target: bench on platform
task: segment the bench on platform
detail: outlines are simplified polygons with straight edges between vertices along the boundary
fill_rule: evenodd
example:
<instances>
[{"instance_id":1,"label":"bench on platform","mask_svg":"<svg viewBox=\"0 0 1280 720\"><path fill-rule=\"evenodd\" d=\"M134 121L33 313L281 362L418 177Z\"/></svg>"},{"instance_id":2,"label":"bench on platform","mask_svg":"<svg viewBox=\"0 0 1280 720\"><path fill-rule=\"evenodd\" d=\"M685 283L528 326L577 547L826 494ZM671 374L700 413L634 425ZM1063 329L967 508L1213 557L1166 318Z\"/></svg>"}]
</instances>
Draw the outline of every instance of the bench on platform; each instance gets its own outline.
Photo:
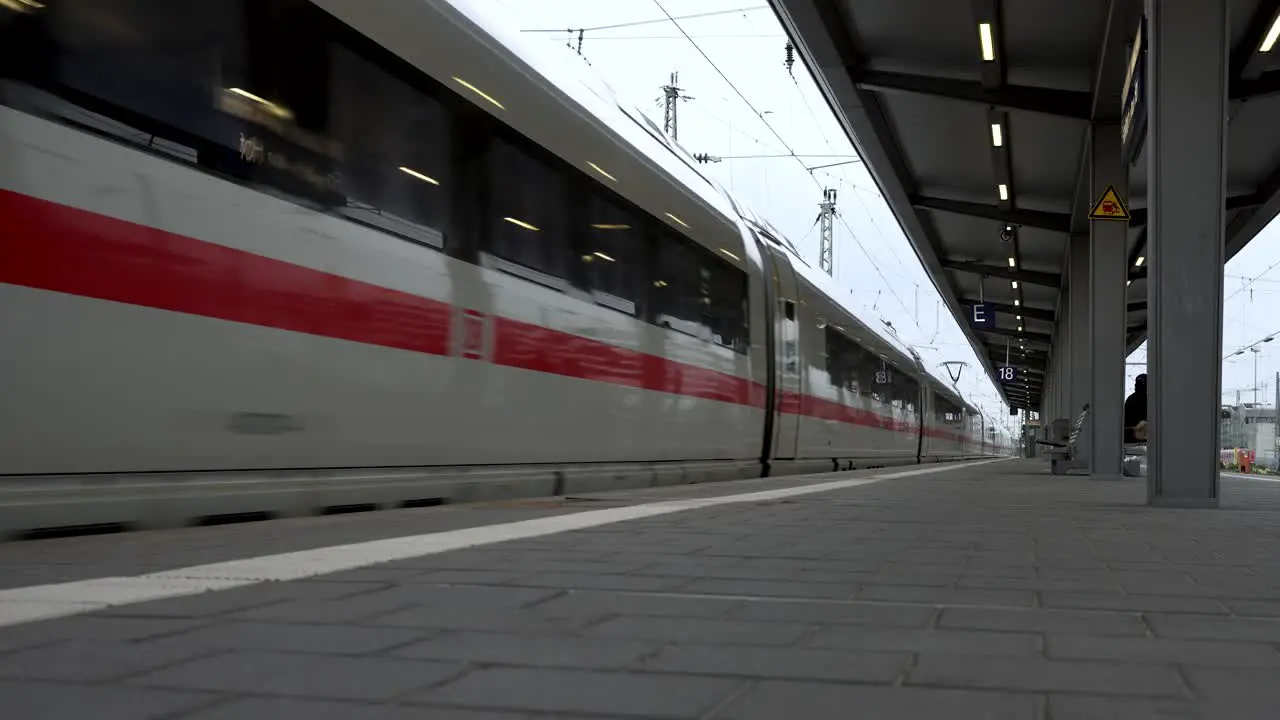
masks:
<instances>
[{"instance_id":1,"label":"bench on platform","mask_svg":"<svg viewBox=\"0 0 1280 720\"><path fill-rule=\"evenodd\" d=\"M1050 458L1052 475L1065 475L1075 463L1078 440L1081 434L1089 413L1090 406L1086 403L1074 422L1064 418L1055 419L1049 426L1050 439L1037 441L1037 445L1046 446L1045 454Z\"/></svg>"}]
</instances>

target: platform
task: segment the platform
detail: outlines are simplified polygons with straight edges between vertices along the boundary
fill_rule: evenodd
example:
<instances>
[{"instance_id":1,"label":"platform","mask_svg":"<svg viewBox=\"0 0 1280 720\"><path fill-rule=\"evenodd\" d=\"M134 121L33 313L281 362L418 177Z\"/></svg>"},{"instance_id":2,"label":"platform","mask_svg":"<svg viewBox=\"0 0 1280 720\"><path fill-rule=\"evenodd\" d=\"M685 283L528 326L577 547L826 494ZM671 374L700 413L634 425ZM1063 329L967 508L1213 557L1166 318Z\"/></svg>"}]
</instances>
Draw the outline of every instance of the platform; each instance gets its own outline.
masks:
<instances>
[{"instance_id":1,"label":"platform","mask_svg":"<svg viewBox=\"0 0 1280 720\"><path fill-rule=\"evenodd\" d=\"M0 693L7 716L29 720L51 718L225 720L330 720L570 718L948 718L1072 719L1077 718L1273 718L1280 691L1280 483L1223 477L1223 510L1168 510L1145 507L1142 481L1096 482L1080 477L1050 477L1043 461L1012 460L962 467L871 471L596 495L0 545ZM67 616L37 621L43 611Z\"/></svg>"}]
</instances>

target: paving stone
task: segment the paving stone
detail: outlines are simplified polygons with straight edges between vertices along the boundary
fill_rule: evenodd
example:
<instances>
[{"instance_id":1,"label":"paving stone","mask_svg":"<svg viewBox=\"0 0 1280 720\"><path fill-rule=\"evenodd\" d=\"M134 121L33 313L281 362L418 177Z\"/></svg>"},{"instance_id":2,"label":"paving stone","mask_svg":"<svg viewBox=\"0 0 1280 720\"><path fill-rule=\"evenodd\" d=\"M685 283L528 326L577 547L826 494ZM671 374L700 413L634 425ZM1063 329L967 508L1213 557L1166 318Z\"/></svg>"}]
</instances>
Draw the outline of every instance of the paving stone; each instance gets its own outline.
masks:
<instances>
[{"instance_id":1,"label":"paving stone","mask_svg":"<svg viewBox=\"0 0 1280 720\"><path fill-rule=\"evenodd\" d=\"M5 680L0 680L0 699L5 717L17 720L62 720L68 718L91 718L95 720L147 720L172 717L176 713L196 708L214 701L214 695L133 687Z\"/></svg>"},{"instance_id":2,"label":"paving stone","mask_svg":"<svg viewBox=\"0 0 1280 720\"><path fill-rule=\"evenodd\" d=\"M503 585L528 574L521 570L477 569L455 569L443 569L427 570L404 580L403 583L456 584Z\"/></svg>"},{"instance_id":3,"label":"paving stone","mask_svg":"<svg viewBox=\"0 0 1280 720\"><path fill-rule=\"evenodd\" d=\"M415 694L408 699L413 702L482 708L531 710L552 713L588 713L669 718L699 718L741 687L742 681L733 679L633 673L599 673L565 670L512 668L494 668L474 672L443 687Z\"/></svg>"},{"instance_id":4,"label":"paving stone","mask_svg":"<svg viewBox=\"0 0 1280 720\"><path fill-rule=\"evenodd\" d=\"M236 652L196 660L130 680L131 684L160 687L227 692L231 693L359 700L383 700L444 681L460 673L463 665L453 662L426 661L381 658L272 653Z\"/></svg>"},{"instance_id":5,"label":"paving stone","mask_svg":"<svg viewBox=\"0 0 1280 720\"><path fill-rule=\"evenodd\" d=\"M106 643L132 641L178 633L205 625L205 621L194 619L115 617L98 614L67 617L9 627L0 628L0 643L30 646L64 640L75 640Z\"/></svg>"},{"instance_id":6,"label":"paving stone","mask_svg":"<svg viewBox=\"0 0 1280 720\"><path fill-rule=\"evenodd\" d=\"M638 638L669 642L711 643L743 645L763 645L784 646L797 642L808 630L808 625L798 624L754 622L734 620L652 617L621 617L608 620L593 626L587 631L590 635Z\"/></svg>"},{"instance_id":7,"label":"paving stone","mask_svg":"<svg viewBox=\"0 0 1280 720\"><path fill-rule=\"evenodd\" d=\"M1061 610L961 608L945 608L939 620L939 627L964 629L1075 634L1145 636L1146 629L1135 615L1113 613Z\"/></svg>"},{"instance_id":8,"label":"paving stone","mask_svg":"<svg viewBox=\"0 0 1280 720\"><path fill-rule=\"evenodd\" d=\"M912 658L910 652L862 652L813 649L682 645L667 646L639 666L641 670L686 673L697 675L730 676L891 684Z\"/></svg>"},{"instance_id":9,"label":"paving stone","mask_svg":"<svg viewBox=\"0 0 1280 720\"><path fill-rule=\"evenodd\" d=\"M1169 612L1226 615L1226 608L1222 602L1206 597L1167 596L1155 595L1133 595L1098 593L1044 592L1040 595L1042 605L1049 608L1107 610L1137 612Z\"/></svg>"},{"instance_id":10,"label":"paving stone","mask_svg":"<svg viewBox=\"0 0 1280 720\"><path fill-rule=\"evenodd\" d=\"M935 608L919 605L899 605L863 602L844 602L840 603L815 601L811 602L748 602L732 614L733 619L774 622L828 623L904 627L923 627L931 623L938 612Z\"/></svg>"},{"instance_id":11,"label":"paving stone","mask_svg":"<svg viewBox=\"0 0 1280 720\"><path fill-rule=\"evenodd\" d=\"M900 651L925 653L932 652L1029 656L1039 657L1041 653L1041 638L1034 634L951 630L932 630L866 627L846 627L828 626L818 630L805 642L805 646L859 650Z\"/></svg>"},{"instance_id":12,"label":"paving stone","mask_svg":"<svg viewBox=\"0 0 1280 720\"><path fill-rule=\"evenodd\" d=\"M347 597L385 587L385 582L326 582L307 580L300 581L263 583L171 599L116 606L103 610L101 614L112 615L191 618L214 616L291 600L323 600Z\"/></svg>"},{"instance_id":13,"label":"paving stone","mask_svg":"<svg viewBox=\"0 0 1280 720\"><path fill-rule=\"evenodd\" d=\"M578 632L603 620L600 615L559 616L547 613L538 608L523 610L495 607L473 607L450 605L441 606L417 605L363 621L367 625L381 627L493 631L524 634L543 634L557 632Z\"/></svg>"},{"instance_id":14,"label":"paving stone","mask_svg":"<svg viewBox=\"0 0 1280 720\"><path fill-rule=\"evenodd\" d=\"M948 588L895 585L866 585L859 589L855 597L860 600L871 600L928 603L948 605L1006 606L1034 607L1036 603L1035 594L1028 591Z\"/></svg>"},{"instance_id":15,"label":"paving stone","mask_svg":"<svg viewBox=\"0 0 1280 720\"><path fill-rule=\"evenodd\" d=\"M1126 661L1164 664L1235 666L1280 666L1280 655L1273 646L1264 643L1207 641L1160 638L1101 637L1074 635L1070 636L1046 636L1046 657L1059 659Z\"/></svg>"},{"instance_id":16,"label":"paving stone","mask_svg":"<svg viewBox=\"0 0 1280 720\"><path fill-rule=\"evenodd\" d=\"M774 597L783 598L844 599L853 597L857 585L852 583L845 585L830 583L801 582L792 580L762 581L723 579L702 579L693 581L680 588L681 592L764 598Z\"/></svg>"},{"instance_id":17,"label":"paving stone","mask_svg":"<svg viewBox=\"0 0 1280 720\"><path fill-rule=\"evenodd\" d=\"M425 720L527 720L535 716L525 714L434 708L427 715L422 707L398 705L372 705L347 702L301 700L289 698L253 698L237 700L184 716L181 720ZM539 715L540 720L547 720L545 716Z\"/></svg>"},{"instance_id":18,"label":"paving stone","mask_svg":"<svg viewBox=\"0 0 1280 720\"><path fill-rule=\"evenodd\" d=\"M923 653L907 676L907 684L955 686L1030 692L1060 691L1131 695L1183 697L1188 694L1175 669L1151 665L1065 661L942 653Z\"/></svg>"},{"instance_id":19,"label":"paving stone","mask_svg":"<svg viewBox=\"0 0 1280 720\"><path fill-rule=\"evenodd\" d=\"M1274 710L1275 704L1280 701L1280 683L1275 682L1280 675L1274 668L1261 668L1185 667L1184 671L1189 685L1197 697L1213 700L1230 700L1241 697L1266 698L1272 701Z\"/></svg>"},{"instance_id":20,"label":"paving stone","mask_svg":"<svg viewBox=\"0 0 1280 720\"><path fill-rule=\"evenodd\" d=\"M1201 615L1151 613L1145 616L1148 623L1157 635L1166 637L1268 642L1280 642L1280 620L1253 618L1229 617L1218 617Z\"/></svg>"},{"instance_id":21,"label":"paving stone","mask_svg":"<svg viewBox=\"0 0 1280 720\"><path fill-rule=\"evenodd\" d=\"M559 588L640 591L671 590L682 586L689 582L688 577L667 577L652 575L635 575L568 573L534 573L523 575L517 580L511 582L510 586L525 586L543 588Z\"/></svg>"},{"instance_id":22,"label":"paving stone","mask_svg":"<svg viewBox=\"0 0 1280 720\"><path fill-rule=\"evenodd\" d=\"M1175 700L1055 695L1049 698L1049 713L1053 720L1275 720L1275 702L1264 698L1241 697L1218 701L1183 701Z\"/></svg>"},{"instance_id":23,"label":"paving stone","mask_svg":"<svg viewBox=\"0 0 1280 720\"><path fill-rule=\"evenodd\" d=\"M743 601L728 598L700 597L588 591L574 591L551 600L538 606L538 611L547 617L596 618L612 615L654 615L658 616L723 618L744 606Z\"/></svg>"},{"instance_id":24,"label":"paving stone","mask_svg":"<svg viewBox=\"0 0 1280 720\"><path fill-rule=\"evenodd\" d=\"M79 682L99 682L143 673L174 663L191 659L209 651L196 645L178 646L158 646L152 643L97 643L72 640L60 642L10 654L0 657L0 677Z\"/></svg>"},{"instance_id":25,"label":"paving stone","mask_svg":"<svg viewBox=\"0 0 1280 720\"><path fill-rule=\"evenodd\" d=\"M1229 600L1222 601L1232 613L1239 616L1280 618L1280 602L1270 601Z\"/></svg>"},{"instance_id":26,"label":"paving stone","mask_svg":"<svg viewBox=\"0 0 1280 720\"><path fill-rule=\"evenodd\" d=\"M631 667L644 656L657 651L660 643L616 638L516 635L497 633L469 632L449 632L393 651L391 656L418 659L441 659L480 663L593 669Z\"/></svg>"},{"instance_id":27,"label":"paving stone","mask_svg":"<svg viewBox=\"0 0 1280 720\"><path fill-rule=\"evenodd\" d=\"M848 720L852 718L884 718L888 720L905 720L943 718L950 720L1041 720L1043 700L1037 696L945 689L840 685L794 682L765 681L753 686L713 716L718 720L777 720L781 718L801 717L805 720Z\"/></svg>"},{"instance_id":28,"label":"paving stone","mask_svg":"<svg viewBox=\"0 0 1280 720\"><path fill-rule=\"evenodd\" d=\"M411 606L412 602L402 596L390 596L379 593L366 594L351 597L327 600L298 600L275 603L228 614L227 619L250 621L291 622L314 624L321 623L341 624L359 622Z\"/></svg>"},{"instance_id":29,"label":"paving stone","mask_svg":"<svg viewBox=\"0 0 1280 720\"><path fill-rule=\"evenodd\" d=\"M228 621L200 628L154 641L138 644L146 648L189 648L209 650L249 650L330 654L369 654L416 641L429 636L429 631L395 628L289 623L246 622Z\"/></svg>"}]
</instances>

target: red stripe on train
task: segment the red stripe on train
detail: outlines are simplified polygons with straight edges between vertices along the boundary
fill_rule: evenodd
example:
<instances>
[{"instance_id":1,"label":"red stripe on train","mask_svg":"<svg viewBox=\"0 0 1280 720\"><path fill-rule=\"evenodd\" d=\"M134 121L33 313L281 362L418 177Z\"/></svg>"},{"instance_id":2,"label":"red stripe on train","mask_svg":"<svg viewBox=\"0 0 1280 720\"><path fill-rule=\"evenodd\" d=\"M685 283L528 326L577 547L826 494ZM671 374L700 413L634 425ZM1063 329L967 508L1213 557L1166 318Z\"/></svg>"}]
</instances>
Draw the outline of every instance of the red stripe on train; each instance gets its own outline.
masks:
<instances>
[{"instance_id":1,"label":"red stripe on train","mask_svg":"<svg viewBox=\"0 0 1280 720\"><path fill-rule=\"evenodd\" d=\"M449 355L453 307L446 303L0 189L0 254L0 282L75 295L435 355ZM493 317L493 348L490 360L497 365L762 408L765 403L765 387L751 380L507 318ZM900 432L916 432L916 422L898 420L819 398L785 391L780 394L780 412ZM968 438L928 427L925 434L963 443Z\"/></svg>"}]
</instances>

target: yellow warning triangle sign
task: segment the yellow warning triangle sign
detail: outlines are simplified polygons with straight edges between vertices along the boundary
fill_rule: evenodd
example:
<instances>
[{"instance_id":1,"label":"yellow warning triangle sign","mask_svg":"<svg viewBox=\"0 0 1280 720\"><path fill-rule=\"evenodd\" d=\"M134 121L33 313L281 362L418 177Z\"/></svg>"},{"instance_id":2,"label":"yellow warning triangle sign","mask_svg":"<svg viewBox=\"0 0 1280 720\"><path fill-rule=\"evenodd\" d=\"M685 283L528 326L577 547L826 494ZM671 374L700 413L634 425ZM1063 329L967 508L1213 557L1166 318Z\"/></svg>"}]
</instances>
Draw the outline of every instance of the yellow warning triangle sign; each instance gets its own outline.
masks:
<instances>
[{"instance_id":1,"label":"yellow warning triangle sign","mask_svg":"<svg viewBox=\"0 0 1280 720\"><path fill-rule=\"evenodd\" d=\"M1130 216L1126 206L1113 185L1109 185L1092 207L1089 214L1089 220L1119 220L1128 221Z\"/></svg>"}]
</instances>

